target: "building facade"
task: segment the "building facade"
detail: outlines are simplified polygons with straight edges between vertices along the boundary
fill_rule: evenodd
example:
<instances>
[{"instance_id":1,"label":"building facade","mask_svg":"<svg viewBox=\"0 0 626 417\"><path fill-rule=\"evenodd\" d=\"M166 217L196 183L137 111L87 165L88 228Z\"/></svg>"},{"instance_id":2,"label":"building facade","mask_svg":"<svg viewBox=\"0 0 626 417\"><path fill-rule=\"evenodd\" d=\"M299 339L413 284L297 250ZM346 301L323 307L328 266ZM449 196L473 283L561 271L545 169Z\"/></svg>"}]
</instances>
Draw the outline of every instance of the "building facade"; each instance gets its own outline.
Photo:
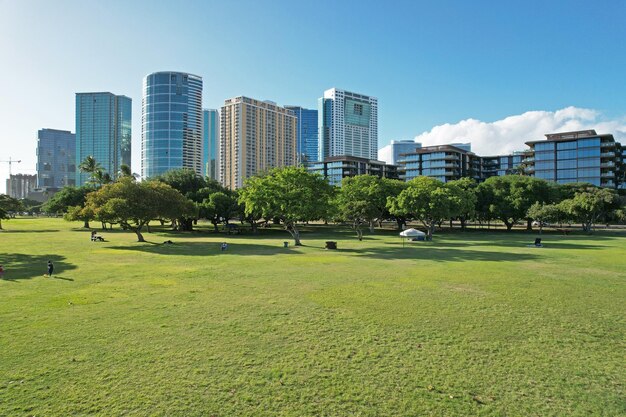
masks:
<instances>
[{"instance_id":1,"label":"building facade","mask_svg":"<svg viewBox=\"0 0 626 417\"><path fill-rule=\"evenodd\" d=\"M427 176L436 178L443 182L446 182L458 179L462 177L470 177L476 179L477 181L482 179L481 168L481 158L470 151L466 144L461 144L466 146L461 147L453 145L443 145L429 146L418 149L410 153L404 154L404 159L401 163L405 169L405 176L406 182L419 176Z\"/></svg>"},{"instance_id":2,"label":"building facade","mask_svg":"<svg viewBox=\"0 0 626 417\"><path fill-rule=\"evenodd\" d=\"M76 168L88 156L93 156L98 163L115 179L122 164L131 166L131 129L132 117L131 112L132 102L130 98L122 95L115 95L109 92L97 92L93 93L76 93L76 141L75 162ZM76 170L76 185L82 185L89 179L89 174Z\"/></svg>"},{"instance_id":3,"label":"building facade","mask_svg":"<svg viewBox=\"0 0 626 417\"><path fill-rule=\"evenodd\" d=\"M212 109L204 109L203 114L203 158L204 176L213 180L219 181L219 164L220 116L218 110Z\"/></svg>"},{"instance_id":4,"label":"building facade","mask_svg":"<svg viewBox=\"0 0 626 417\"><path fill-rule=\"evenodd\" d=\"M207 168L204 164L202 128L203 128L202 93L203 84L201 76L179 72L155 72L144 77L143 84L142 113L142 125L141 174L144 179L162 174L171 169L186 168L192 169L199 175L204 175Z\"/></svg>"},{"instance_id":5,"label":"building facade","mask_svg":"<svg viewBox=\"0 0 626 417\"><path fill-rule=\"evenodd\" d=\"M393 179L399 179L399 167L396 165L387 164L381 161L351 156L336 156L327 158L322 162L318 162L313 164L308 168L310 172L318 173L328 180L331 185L340 186L343 178L361 175L371 175Z\"/></svg>"},{"instance_id":6,"label":"building facade","mask_svg":"<svg viewBox=\"0 0 626 417\"><path fill-rule=\"evenodd\" d=\"M523 164L527 157L527 151L520 151L505 155L487 156L481 157L482 161L482 178L486 179L492 176L500 176L518 173L519 167Z\"/></svg>"},{"instance_id":7,"label":"building facade","mask_svg":"<svg viewBox=\"0 0 626 417\"><path fill-rule=\"evenodd\" d=\"M227 188L234 189L242 187L245 179L275 167L292 166L297 164L297 119L293 112L268 101L261 101L241 96L226 100L221 110L220 143L220 182Z\"/></svg>"},{"instance_id":8,"label":"building facade","mask_svg":"<svg viewBox=\"0 0 626 417\"><path fill-rule=\"evenodd\" d=\"M37 154L37 187L52 187L61 188L65 186L74 186L76 183L76 139L75 135L69 131L52 129L42 129L38 131Z\"/></svg>"},{"instance_id":9,"label":"building facade","mask_svg":"<svg viewBox=\"0 0 626 417\"><path fill-rule=\"evenodd\" d=\"M422 147L421 143L416 142L413 140L392 140L389 144L378 150L378 160L386 162L387 164L398 165L403 159L402 154L410 153Z\"/></svg>"},{"instance_id":10,"label":"building facade","mask_svg":"<svg viewBox=\"0 0 626 417\"><path fill-rule=\"evenodd\" d=\"M20 199L27 198L29 192L37 186L37 175L17 174L11 174L9 178L6 181L6 194L13 198Z\"/></svg>"},{"instance_id":11,"label":"building facade","mask_svg":"<svg viewBox=\"0 0 626 417\"><path fill-rule=\"evenodd\" d=\"M546 140L525 142L530 148L528 157L526 161L528 172L536 177L559 183L567 183L584 182L603 187L618 188L619 184L620 167L622 162L621 145L616 142L612 134L597 134L595 130L585 130L580 131L546 134Z\"/></svg>"},{"instance_id":12,"label":"building facade","mask_svg":"<svg viewBox=\"0 0 626 417\"><path fill-rule=\"evenodd\" d=\"M336 156L354 156L372 160L376 160L378 152L377 98L334 88L325 91L323 97L319 99L318 106L319 110L318 133L318 161L322 161L326 158Z\"/></svg>"},{"instance_id":13,"label":"building facade","mask_svg":"<svg viewBox=\"0 0 626 417\"><path fill-rule=\"evenodd\" d=\"M298 163L305 165L318 161L318 110L306 109L299 106L285 106L286 109L292 110L297 118L297 143L296 150Z\"/></svg>"}]
</instances>

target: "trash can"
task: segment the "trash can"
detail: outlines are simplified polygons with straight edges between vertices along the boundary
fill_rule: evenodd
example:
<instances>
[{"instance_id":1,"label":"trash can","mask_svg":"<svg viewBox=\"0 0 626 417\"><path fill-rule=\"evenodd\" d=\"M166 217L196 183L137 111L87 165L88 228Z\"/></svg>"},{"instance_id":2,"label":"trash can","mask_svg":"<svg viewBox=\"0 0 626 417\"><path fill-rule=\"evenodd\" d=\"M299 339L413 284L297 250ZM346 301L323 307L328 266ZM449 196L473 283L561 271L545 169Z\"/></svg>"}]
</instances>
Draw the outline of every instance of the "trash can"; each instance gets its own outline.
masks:
<instances>
[{"instance_id":1,"label":"trash can","mask_svg":"<svg viewBox=\"0 0 626 417\"><path fill-rule=\"evenodd\" d=\"M289 243L288 241L284 241L283 244L284 244L284 248L288 248L289 244Z\"/></svg>"}]
</instances>

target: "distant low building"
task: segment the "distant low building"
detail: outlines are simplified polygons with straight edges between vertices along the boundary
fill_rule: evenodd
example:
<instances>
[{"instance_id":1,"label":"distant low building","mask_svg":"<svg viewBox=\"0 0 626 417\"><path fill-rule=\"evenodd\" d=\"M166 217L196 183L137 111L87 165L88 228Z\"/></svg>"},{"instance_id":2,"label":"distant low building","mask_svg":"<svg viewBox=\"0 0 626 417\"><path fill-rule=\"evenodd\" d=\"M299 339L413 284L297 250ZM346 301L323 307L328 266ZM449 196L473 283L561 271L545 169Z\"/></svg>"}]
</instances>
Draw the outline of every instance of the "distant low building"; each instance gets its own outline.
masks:
<instances>
[{"instance_id":1,"label":"distant low building","mask_svg":"<svg viewBox=\"0 0 626 417\"><path fill-rule=\"evenodd\" d=\"M6 180L6 192L10 197L18 199L22 199L26 198L30 190L35 189L37 182L37 175L17 174L11 174L9 179Z\"/></svg>"},{"instance_id":2,"label":"distant low building","mask_svg":"<svg viewBox=\"0 0 626 417\"><path fill-rule=\"evenodd\" d=\"M393 179L399 179L399 165L386 164L385 162L352 156L336 156L326 158L325 157L324 161L313 164L309 167L309 171L318 173L325 177L331 185L340 186L343 178L361 175L373 175Z\"/></svg>"},{"instance_id":3,"label":"distant low building","mask_svg":"<svg viewBox=\"0 0 626 417\"><path fill-rule=\"evenodd\" d=\"M414 141L415 140L392 140L389 144L378 150L378 160L383 161L388 164L397 165L401 162L403 157L400 155L413 152L417 149L422 147L422 144Z\"/></svg>"},{"instance_id":4,"label":"distant low building","mask_svg":"<svg viewBox=\"0 0 626 417\"><path fill-rule=\"evenodd\" d=\"M437 145L424 147L403 155L404 159L402 162L405 171L404 175L406 182L419 176L427 176L436 178L444 182L455 180L464 177L470 177L480 181L482 178L481 169L481 158L469 150L469 144L453 144L449 145Z\"/></svg>"}]
</instances>

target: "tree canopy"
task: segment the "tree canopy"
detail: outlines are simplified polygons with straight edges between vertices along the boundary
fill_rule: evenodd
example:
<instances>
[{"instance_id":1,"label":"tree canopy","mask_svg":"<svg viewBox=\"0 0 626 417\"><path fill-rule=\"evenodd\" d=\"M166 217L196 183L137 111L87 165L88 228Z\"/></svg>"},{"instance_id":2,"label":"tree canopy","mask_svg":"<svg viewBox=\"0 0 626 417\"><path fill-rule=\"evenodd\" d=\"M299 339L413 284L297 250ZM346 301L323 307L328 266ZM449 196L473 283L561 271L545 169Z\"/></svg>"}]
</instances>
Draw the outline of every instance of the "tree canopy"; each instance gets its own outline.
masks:
<instances>
[{"instance_id":1,"label":"tree canopy","mask_svg":"<svg viewBox=\"0 0 626 417\"><path fill-rule=\"evenodd\" d=\"M330 198L333 192L328 182L319 175L307 172L306 168L298 167L287 167L283 168L275 168L264 174L248 178L244 188L240 189L239 202L245 205L245 214L257 214L267 219L275 218L280 220L284 227L292 236L296 245L301 245L299 230L297 226L297 221L309 221L323 218L328 210Z\"/></svg>"},{"instance_id":2,"label":"tree canopy","mask_svg":"<svg viewBox=\"0 0 626 417\"><path fill-rule=\"evenodd\" d=\"M196 209L192 202L184 197L176 190L166 184L156 181L137 182L127 177L110 184L106 184L97 191L88 195L84 210L91 212L94 216L102 221L113 223L118 223L125 229L135 232L139 242L145 241L141 232L143 228L150 220L175 218L177 216L194 216Z\"/></svg>"},{"instance_id":3,"label":"tree canopy","mask_svg":"<svg viewBox=\"0 0 626 417\"><path fill-rule=\"evenodd\" d=\"M0 194L0 231L2 228L2 220L7 220L11 218L18 212L23 208L22 204L19 200L9 196L5 194Z\"/></svg>"}]
</instances>

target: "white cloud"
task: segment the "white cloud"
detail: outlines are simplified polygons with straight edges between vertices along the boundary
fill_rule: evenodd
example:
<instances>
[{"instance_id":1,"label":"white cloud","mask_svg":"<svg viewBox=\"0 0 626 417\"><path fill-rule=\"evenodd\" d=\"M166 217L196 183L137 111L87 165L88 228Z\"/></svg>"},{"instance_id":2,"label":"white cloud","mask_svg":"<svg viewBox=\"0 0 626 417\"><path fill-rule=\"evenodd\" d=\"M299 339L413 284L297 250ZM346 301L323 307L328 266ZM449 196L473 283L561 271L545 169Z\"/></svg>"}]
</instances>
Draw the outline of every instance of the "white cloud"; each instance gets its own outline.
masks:
<instances>
[{"instance_id":1,"label":"white cloud","mask_svg":"<svg viewBox=\"0 0 626 417\"><path fill-rule=\"evenodd\" d=\"M474 119L466 119L454 124L447 124L439 125L415 137L415 142L421 142L423 146L438 145L456 142L472 142L472 151L480 155L493 155L509 153L513 151L526 149L525 141L542 140L545 134L550 133L590 129L595 129L598 134L612 133L615 139L624 143L626 138L626 117L614 119L607 119L597 110L572 107L568 107L554 112L544 111L529 111L519 115L515 115L493 122L485 122Z\"/></svg>"}]
</instances>

